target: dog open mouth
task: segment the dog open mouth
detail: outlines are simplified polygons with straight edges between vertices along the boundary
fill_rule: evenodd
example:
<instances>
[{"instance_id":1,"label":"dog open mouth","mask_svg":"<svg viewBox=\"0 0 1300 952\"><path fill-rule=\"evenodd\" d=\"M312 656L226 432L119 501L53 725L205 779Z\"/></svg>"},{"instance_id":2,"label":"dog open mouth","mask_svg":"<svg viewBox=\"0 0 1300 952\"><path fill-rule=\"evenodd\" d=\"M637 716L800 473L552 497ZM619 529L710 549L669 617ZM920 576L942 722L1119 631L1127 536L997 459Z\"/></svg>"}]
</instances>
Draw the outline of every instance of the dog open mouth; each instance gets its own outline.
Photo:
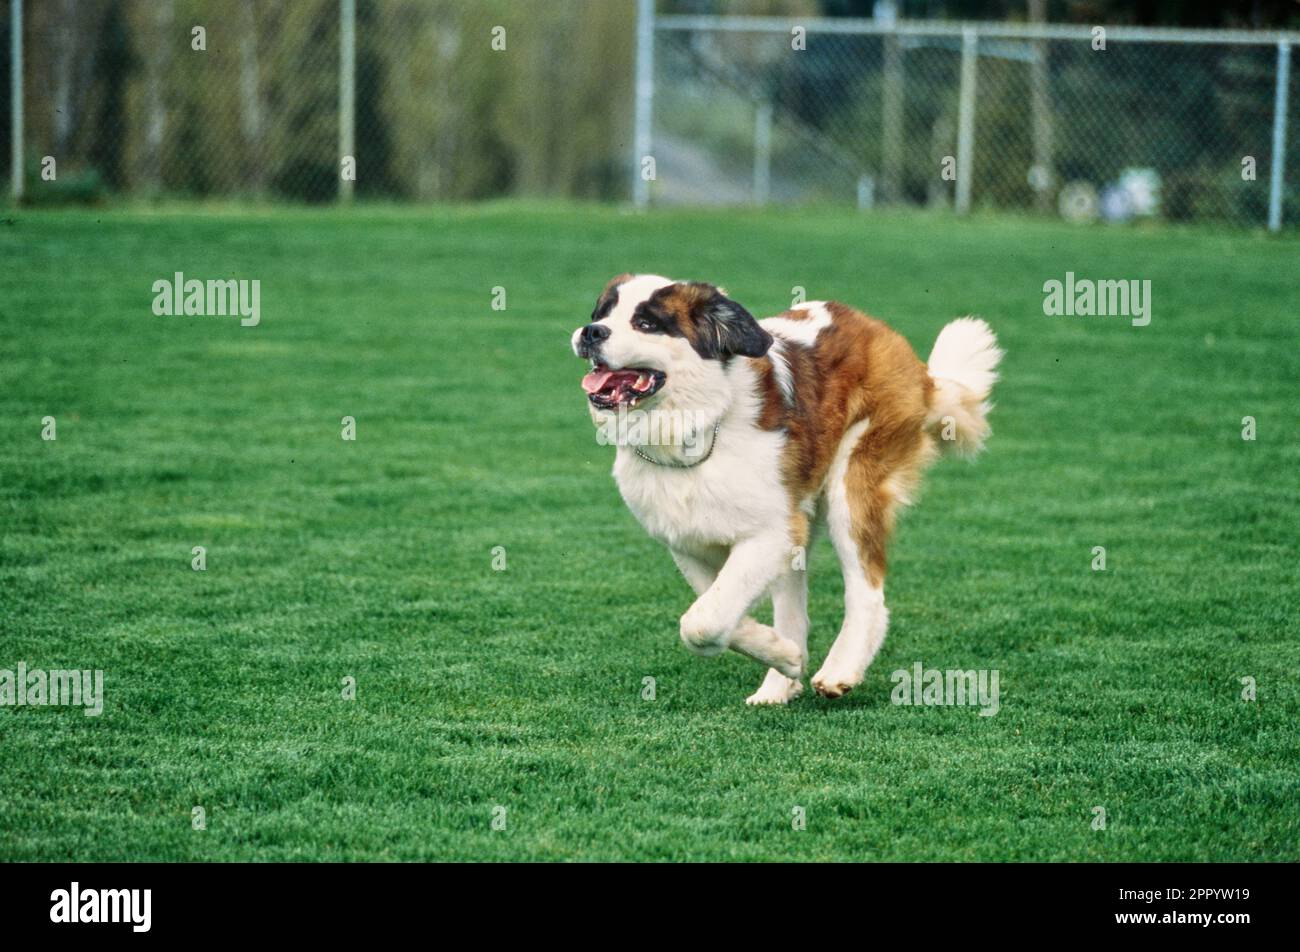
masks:
<instances>
[{"instance_id":1,"label":"dog open mouth","mask_svg":"<svg viewBox=\"0 0 1300 952\"><path fill-rule=\"evenodd\" d=\"M666 374L662 371L646 368L629 368L612 370L603 364L595 363L592 370L582 379L582 386L592 404L598 408L609 409L624 405L630 407L658 392L666 381Z\"/></svg>"}]
</instances>

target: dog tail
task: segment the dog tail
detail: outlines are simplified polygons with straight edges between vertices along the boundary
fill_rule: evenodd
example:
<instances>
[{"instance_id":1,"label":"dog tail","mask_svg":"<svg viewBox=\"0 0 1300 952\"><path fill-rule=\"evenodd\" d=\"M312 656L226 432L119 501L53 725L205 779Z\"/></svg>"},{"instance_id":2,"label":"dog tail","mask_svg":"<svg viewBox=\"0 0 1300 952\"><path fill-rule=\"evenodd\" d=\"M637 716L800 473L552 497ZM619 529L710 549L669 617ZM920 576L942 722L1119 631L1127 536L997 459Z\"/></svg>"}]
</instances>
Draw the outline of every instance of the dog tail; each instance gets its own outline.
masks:
<instances>
[{"instance_id":1,"label":"dog tail","mask_svg":"<svg viewBox=\"0 0 1300 952\"><path fill-rule=\"evenodd\" d=\"M939 333L928 361L928 370L935 384L926 421L926 429L939 440L940 448L970 457L980 451L989 433L987 418L992 406L989 400L992 388L998 377L996 369L1003 355L993 332L985 321L973 317L963 317L948 323Z\"/></svg>"}]
</instances>

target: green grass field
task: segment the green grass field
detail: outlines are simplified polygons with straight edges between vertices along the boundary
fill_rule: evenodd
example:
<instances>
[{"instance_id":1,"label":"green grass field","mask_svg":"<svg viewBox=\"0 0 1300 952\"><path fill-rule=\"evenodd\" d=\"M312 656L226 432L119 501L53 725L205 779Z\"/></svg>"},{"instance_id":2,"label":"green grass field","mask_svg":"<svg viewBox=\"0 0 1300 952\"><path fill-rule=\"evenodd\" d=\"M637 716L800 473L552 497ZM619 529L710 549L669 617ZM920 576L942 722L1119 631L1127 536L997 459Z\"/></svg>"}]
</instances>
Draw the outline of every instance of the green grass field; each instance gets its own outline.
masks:
<instances>
[{"instance_id":1,"label":"green grass field","mask_svg":"<svg viewBox=\"0 0 1300 952\"><path fill-rule=\"evenodd\" d=\"M97 719L67 707L0 708L0 860L1300 860L1297 598L1297 241L1193 231L1085 228L1021 221L789 212L628 214L614 209L503 205L461 210L8 212L0 227L0 667L103 669L106 709ZM864 685L836 703L807 694L786 710L745 707L763 672L744 658L696 659L679 644L676 624L691 600L665 551L634 524L608 475L613 451L594 442L568 341L608 276L627 269L715 280L760 316L788 307L792 286L862 307L898 327L923 355L945 321L972 311L990 320L1008 352L988 452L975 463L941 462L894 540L890 581L891 632ZM175 273L261 280L261 325L243 329L235 318L154 316L151 285ZM894 707L889 673L919 661L931 667L999 670L1002 709ZM1154 319L1044 317L1042 284L1065 276L1151 279ZM839 626L842 583L824 539L811 556L814 670ZM356 417L356 442L340 439L343 416ZM207 571L190 569L196 545L207 547ZM1258 439L1242 440L1242 417L1257 419ZM57 441L41 440L44 416L56 418ZM1242 700L1242 677L1256 679L1257 700ZM507 310L490 308L495 286L507 289ZM1090 569L1097 545L1107 548L1107 570ZM1092 830L1094 806L1106 808L1106 830Z\"/></svg>"}]
</instances>

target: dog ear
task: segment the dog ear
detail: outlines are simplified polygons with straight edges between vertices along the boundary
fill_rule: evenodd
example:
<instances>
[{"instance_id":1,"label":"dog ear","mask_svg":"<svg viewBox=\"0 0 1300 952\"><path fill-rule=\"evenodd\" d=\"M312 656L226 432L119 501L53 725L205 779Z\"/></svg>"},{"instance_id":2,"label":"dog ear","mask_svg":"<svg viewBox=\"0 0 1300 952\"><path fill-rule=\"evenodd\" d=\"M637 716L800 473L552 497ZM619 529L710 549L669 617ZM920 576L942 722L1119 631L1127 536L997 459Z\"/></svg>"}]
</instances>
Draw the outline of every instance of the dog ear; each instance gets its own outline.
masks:
<instances>
[{"instance_id":1,"label":"dog ear","mask_svg":"<svg viewBox=\"0 0 1300 952\"><path fill-rule=\"evenodd\" d=\"M691 341L697 352L706 359L716 358L725 359L732 356L762 357L774 342L772 337L743 306L726 296L725 292L713 285L700 282L688 282L683 288L694 332Z\"/></svg>"}]
</instances>

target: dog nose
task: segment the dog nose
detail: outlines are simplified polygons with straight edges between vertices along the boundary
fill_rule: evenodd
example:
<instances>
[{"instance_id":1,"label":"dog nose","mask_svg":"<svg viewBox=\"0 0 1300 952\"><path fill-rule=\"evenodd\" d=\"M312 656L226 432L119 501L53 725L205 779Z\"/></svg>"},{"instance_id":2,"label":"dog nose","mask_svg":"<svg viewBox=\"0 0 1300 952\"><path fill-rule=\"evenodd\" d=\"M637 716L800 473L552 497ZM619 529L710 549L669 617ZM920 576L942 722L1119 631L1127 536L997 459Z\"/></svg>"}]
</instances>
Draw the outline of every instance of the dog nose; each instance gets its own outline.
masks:
<instances>
[{"instance_id":1,"label":"dog nose","mask_svg":"<svg viewBox=\"0 0 1300 952\"><path fill-rule=\"evenodd\" d=\"M598 323L593 323L583 327L581 333L580 337L583 344L589 347L593 346L606 339L610 336L610 328L606 325Z\"/></svg>"}]
</instances>

